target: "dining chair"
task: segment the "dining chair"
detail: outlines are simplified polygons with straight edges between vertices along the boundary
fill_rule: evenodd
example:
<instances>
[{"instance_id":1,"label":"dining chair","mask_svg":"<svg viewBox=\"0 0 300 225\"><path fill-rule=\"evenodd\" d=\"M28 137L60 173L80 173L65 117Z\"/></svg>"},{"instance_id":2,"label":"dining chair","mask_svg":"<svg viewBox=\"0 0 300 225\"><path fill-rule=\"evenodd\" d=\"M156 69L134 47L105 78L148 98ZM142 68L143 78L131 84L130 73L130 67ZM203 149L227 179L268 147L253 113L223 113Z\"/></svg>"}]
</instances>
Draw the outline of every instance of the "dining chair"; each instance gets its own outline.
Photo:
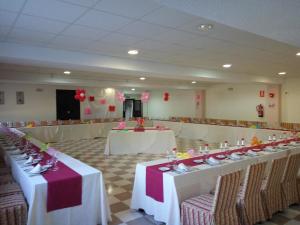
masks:
<instances>
[{"instance_id":1,"label":"dining chair","mask_svg":"<svg viewBox=\"0 0 300 225\"><path fill-rule=\"evenodd\" d=\"M297 177L300 165L300 153L298 154L289 155L288 160L284 171L283 178L281 183L281 187L283 199L283 204L284 208L288 208L291 204L299 203L299 199L297 185Z\"/></svg>"},{"instance_id":2,"label":"dining chair","mask_svg":"<svg viewBox=\"0 0 300 225\"><path fill-rule=\"evenodd\" d=\"M297 180L298 190L298 194L300 200L300 176L298 176Z\"/></svg>"},{"instance_id":3,"label":"dining chair","mask_svg":"<svg viewBox=\"0 0 300 225\"><path fill-rule=\"evenodd\" d=\"M262 163L253 164L248 166L245 175L244 181L237 199L237 208L239 218L241 224L246 225L252 225L261 222L265 221L265 217L263 207L261 195L261 188L265 173L267 162L260 162Z\"/></svg>"},{"instance_id":4,"label":"dining chair","mask_svg":"<svg viewBox=\"0 0 300 225\"><path fill-rule=\"evenodd\" d=\"M221 176L218 177L217 181L215 194L206 194L191 198L186 200L181 203L181 221L183 225L200 225L204 224L211 225L238 225L239 221L236 208L236 201L241 179L241 171L237 171L232 173Z\"/></svg>"},{"instance_id":5,"label":"dining chair","mask_svg":"<svg viewBox=\"0 0 300 225\"><path fill-rule=\"evenodd\" d=\"M286 164L287 160L287 156L282 158L276 159L272 161L271 169L270 172L267 177L264 181L261 189L263 205L266 218L267 219L271 219L273 214L279 211L283 211L283 203L281 191L281 182Z\"/></svg>"},{"instance_id":6,"label":"dining chair","mask_svg":"<svg viewBox=\"0 0 300 225\"><path fill-rule=\"evenodd\" d=\"M16 194L22 194L22 190L19 185L18 183L14 182L12 183L4 184L0 185L0 197Z\"/></svg>"},{"instance_id":7,"label":"dining chair","mask_svg":"<svg viewBox=\"0 0 300 225\"><path fill-rule=\"evenodd\" d=\"M0 197L0 224L3 225L26 225L27 221L27 205L24 198L22 194L15 194L11 195Z\"/></svg>"}]
</instances>

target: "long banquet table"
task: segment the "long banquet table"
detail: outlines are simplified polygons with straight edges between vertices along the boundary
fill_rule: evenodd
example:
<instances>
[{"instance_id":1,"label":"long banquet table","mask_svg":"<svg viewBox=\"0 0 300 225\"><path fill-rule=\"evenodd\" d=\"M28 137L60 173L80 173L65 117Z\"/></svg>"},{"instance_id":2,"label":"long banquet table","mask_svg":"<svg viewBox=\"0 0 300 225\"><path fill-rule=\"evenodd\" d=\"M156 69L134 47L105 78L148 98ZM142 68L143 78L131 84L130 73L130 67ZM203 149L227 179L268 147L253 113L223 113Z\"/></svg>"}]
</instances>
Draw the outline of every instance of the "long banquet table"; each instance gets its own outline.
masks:
<instances>
[{"instance_id":1,"label":"long banquet table","mask_svg":"<svg viewBox=\"0 0 300 225\"><path fill-rule=\"evenodd\" d=\"M162 176L163 186L163 201L156 200L152 197L149 197L146 192L146 185L147 179L146 175L147 167L168 162L167 158L148 162L138 163L136 167L134 186L132 195L131 208L136 210L140 209L144 209L147 214L154 215L155 220L164 222L168 225L180 225L180 203L185 200L192 197L208 193L215 188L217 177L237 170L245 170L248 165L264 161L268 162L266 171L270 171L271 160L286 156L289 154L295 154L300 152L300 147L292 147L285 150L281 150L277 152L267 152L263 151L259 153L261 155L254 157L246 157L240 160L236 161L226 159L222 164L215 166L211 166L207 164L203 164L193 167L192 171L181 174L173 171L164 172ZM159 182L152 180L148 182L157 182L152 184L157 191ZM211 152L214 153L219 152L216 150Z\"/></svg>"},{"instance_id":2,"label":"long banquet table","mask_svg":"<svg viewBox=\"0 0 300 225\"><path fill-rule=\"evenodd\" d=\"M31 176L23 170L20 163L8 153L5 155L7 163L10 165L14 179L19 183L22 189L29 206L27 225L94 225L99 224L106 225L107 221L111 221L111 217L103 176L100 171L85 164L63 153L58 152L58 160L82 176L82 187L81 204L73 207L64 208L48 212L47 211L46 203L47 199L47 190L48 188L47 181L42 175L35 176ZM42 143L36 139L32 138L31 141L36 146L41 147ZM14 130L14 132L23 135L18 130ZM2 146L5 151L6 147ZM57 172L59 174L59 168Z\"/></svg>"},{"instance_id":3,"label":"long banquet table","mask_svg":"<svg viewBox=\"0 0 300 225\"><path fill-rule=\"evenodd\" d=\"M116 154L134 154L143 153L160 154L164 153L168 150L169 151L176 147L176 142L173 130L161 130L153 128L151 129L146 128L144 132L136 132L132 129L128 130L111 130L108 135L104 153L105 155Z\"/></svg>"}]
</instances>

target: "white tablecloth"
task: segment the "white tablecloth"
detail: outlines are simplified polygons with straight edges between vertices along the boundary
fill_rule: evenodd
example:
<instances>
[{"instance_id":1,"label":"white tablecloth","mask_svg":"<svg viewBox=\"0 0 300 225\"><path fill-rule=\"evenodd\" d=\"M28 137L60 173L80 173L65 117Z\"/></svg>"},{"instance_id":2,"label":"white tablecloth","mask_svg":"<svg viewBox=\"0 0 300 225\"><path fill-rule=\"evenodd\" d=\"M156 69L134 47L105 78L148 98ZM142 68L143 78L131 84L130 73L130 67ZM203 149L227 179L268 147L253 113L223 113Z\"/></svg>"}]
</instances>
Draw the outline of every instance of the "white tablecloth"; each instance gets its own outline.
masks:
<instances>
[{"instance_id":1,"label":"white tablecloth","mask_svg":"<svg viewBox=\"0 0 300 225\"><path fill-rule=\"evenodd\" d=\"M30 177L21 167L18 161L15 161L7 152L6 159L11 167L14 178L20 185L22 189L29 206L28 217L28 225L92 225L101 224L106 225L108 220L111 220L109 204L108 203L104 180L101 172L65 154L59 152L58 159L62 162L81 175L83 180L82 187L82 205L53 211L47 213L46 207L47 195L47 181L41 176L36 176ZM32 142L39 146L41 145L41 142L32 138Z\"/></svg>"},{"instance_id":2,"label":"white tablecloth","mask_svg":"<svg viewBox=\"0 0 300 225\"><path fill-rule=\"evenodd\" d=\"M176 146L176 142L173 130L146 130L143 132L134 132L133 130L125 131L111 130L108 135L105 150L105 155L114 154L135 154L140 153L159 154L166 153L167 150L171 150Z\"/></svg>"},{"instance_id":3,"label":"white tablecloth","mask_svg":"<svg viewBox=\"0 0 300 225\"><path fill-rule=\"evenodd\" d=\"M185 200L192 197L208 193L215 188L217 177L221 175L241 169L245 170L248 165L263 161L268 161L268 166L267 171L270 170L271 161L274 159L284 157L292 151L292 153L300 153L300 148L294 148L291 150L287 150L273 153L263 152L261 156L257 157L248 157L239 161L229 161L219 166L212 167L208 165L198 165L199 170L183 174L179 174L172 172L165 172L163 176L164 202L159 202L146 195L146 166L156 165L168 161L164 159L154 161L141 163L137 164L136 169L134 185L132 196L131 209L144 209L147 214L154 215L155 220L164 222L168 225L180 225L180 203Z\"/></svg>"},{"instance_id":4,"label":"white tablecloth","mask_svg":"<svg viewBox=\"0 0 300 225\"><path fill-rule=\"evenodd\" d=\"M106 122L104 123L82 124L65 125L47 126L42 126L30 128L18 128L22 131L29 134L35 138L42 141L47 143L50 142L60 142L72 140L87 139L99 137L106 137L111 129L118 126L118 122ZM135 126L137 122L133 121L126 122L127 126ZM145 126L152 126L152 121L145 121Z\"/></svg>"},{"instance_id":5,"label":"white tablecloth","mask_svg":"<svg viewBox=\"0 0 300 225\"><path fill-rule=\"evenodd\" d=\"M188 123L165 121L153 121L153 126L162 125L168 127L174 131L176 137L186 138L191 139L200 139L206 141L210 143L218 143L226 141L233 145L235 145L239 139L244 138L249 143L254 135L256 136L264 141L268 140L268 136L275 134L279 137L279 135L282 135L284 131L279 130L263 129L259 129L243 127L224 126L218 125L200 124Z\"/></svg>"}]
</instances>

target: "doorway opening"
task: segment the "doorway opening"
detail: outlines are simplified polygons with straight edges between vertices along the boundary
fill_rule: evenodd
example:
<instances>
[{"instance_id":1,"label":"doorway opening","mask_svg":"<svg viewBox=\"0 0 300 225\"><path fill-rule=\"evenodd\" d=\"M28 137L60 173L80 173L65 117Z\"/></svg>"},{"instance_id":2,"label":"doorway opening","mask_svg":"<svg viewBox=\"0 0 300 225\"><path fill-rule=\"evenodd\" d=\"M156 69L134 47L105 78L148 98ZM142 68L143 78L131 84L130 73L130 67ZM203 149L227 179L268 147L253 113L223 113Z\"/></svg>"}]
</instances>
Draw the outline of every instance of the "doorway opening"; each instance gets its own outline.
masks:
<instances>
[{"instance_id":1,"label":"doorway opening","mask_svg":"<svg viewBox=\"0 0 300 225\"><path fill-rule=\"evenodd\" d=\"M80 103L78 100L74 99L76 92L75 90L63 90L57 89L56 92L56 110L57 120L80 120Z\"/></svg>"},{"instance_id":2,"label":"doorway opening","mask_svg":"<svg viewBox=\"0 0 300 225\"><path fill-rule=\"evenodd\" d=\"M127 120L133 117L143 117L143 107L142 102L141 100L129 99L125 99L125 100L123 104L123 119L124 117L126 121Z\"/></svg>"}]
</instances>

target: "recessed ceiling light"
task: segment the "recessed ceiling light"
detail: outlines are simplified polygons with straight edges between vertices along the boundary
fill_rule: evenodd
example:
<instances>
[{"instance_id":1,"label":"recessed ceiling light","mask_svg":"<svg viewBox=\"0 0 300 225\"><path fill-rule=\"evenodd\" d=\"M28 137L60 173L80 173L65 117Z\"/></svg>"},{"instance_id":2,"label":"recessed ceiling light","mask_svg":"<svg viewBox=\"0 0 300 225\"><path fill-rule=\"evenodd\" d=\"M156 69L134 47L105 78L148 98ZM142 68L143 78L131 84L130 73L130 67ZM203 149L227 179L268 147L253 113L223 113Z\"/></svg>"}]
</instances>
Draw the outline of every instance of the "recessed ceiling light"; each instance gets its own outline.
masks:
<instances>
[{"instance_id":1,"label":"recessed ceiling light","mask_svg":"<svg viewBox=\"0 0 300 225\"><path fill-rule=\"evenodd\" d=\"M224 63L223 68L229 68L233 65L231 64L225 64Z\"/></svg>"},{"instance_id":2,"label":"recessed ceiling light","mask_svg":"<svg viewBox=\"0 0 300 225\"><path fill-rule=\"evenodd\" d=\"M300 52L299 52L295 54L297 55L295 56L300 56Z\"/></svg>"},{"instance_id":3,"label":"recessed ceiling light","mask_svg":"<svg viewBox=\"0 0 300 225\"><path fill-rule=\"evenodd\" d=\"M199 30L202 31L207 31L212 29L213 27L213 25L211 24L200 24L198 27Z\"/></svg>"},{"instance_id":4,"label":"recessed ceiling light","mask_svg":"<svg viewBox=\"0 0 300 225\"><path fill-rule=\"evenodd\" d=\"M284 72L279 72L278 75L286 75L288 73Z\"/></svg>"},{"instance_id":5,"label":"recessed ceiling light","mask_svg":"<svg viewBox=\"0 0 300 225\"><path fill-rule=\"evenodd\" d=\"M138 50L130 50L129 49L128 54L133 55L137 55L139 53Z\"/></svg>"},{"instance_id":6,"label":"recessed ceiling light","mask_svg":"<svg viewBox=\"0 0 300 225\"><path fill-rule=\"evenodd\" d=\"M194 84L198 83L195 81L190 82L193 84Z\"/></svg>"},{"instance_id":7,"label":"recessed ceiling light","mask_svg":"<svg viewBox=\"0 0 300 225\"><path fill-rule=\"evenodd\" d=\"M145 77L141 77L138 79L142 80L146 80L146 78Z\"/></svg>"},{"instance_id":8,"label":"recessed ceiling light","mask_svg":"<svg viewBox=\"0 0 300 225\"><path fill-rule=\"evenodd\" d=\"M135 88L130 89L133 91L135 91Z\"/></svg>"},{"instance_id":9,"label":"recessed ceiling light","mask_svg":"<svg viewBox=\"0 0 300 225\"><path fill-rule=\"evenodd\" d=\"M69 75L71 74L71 71L64 71L64 74Z\"/></svg>"}]
</instances>

